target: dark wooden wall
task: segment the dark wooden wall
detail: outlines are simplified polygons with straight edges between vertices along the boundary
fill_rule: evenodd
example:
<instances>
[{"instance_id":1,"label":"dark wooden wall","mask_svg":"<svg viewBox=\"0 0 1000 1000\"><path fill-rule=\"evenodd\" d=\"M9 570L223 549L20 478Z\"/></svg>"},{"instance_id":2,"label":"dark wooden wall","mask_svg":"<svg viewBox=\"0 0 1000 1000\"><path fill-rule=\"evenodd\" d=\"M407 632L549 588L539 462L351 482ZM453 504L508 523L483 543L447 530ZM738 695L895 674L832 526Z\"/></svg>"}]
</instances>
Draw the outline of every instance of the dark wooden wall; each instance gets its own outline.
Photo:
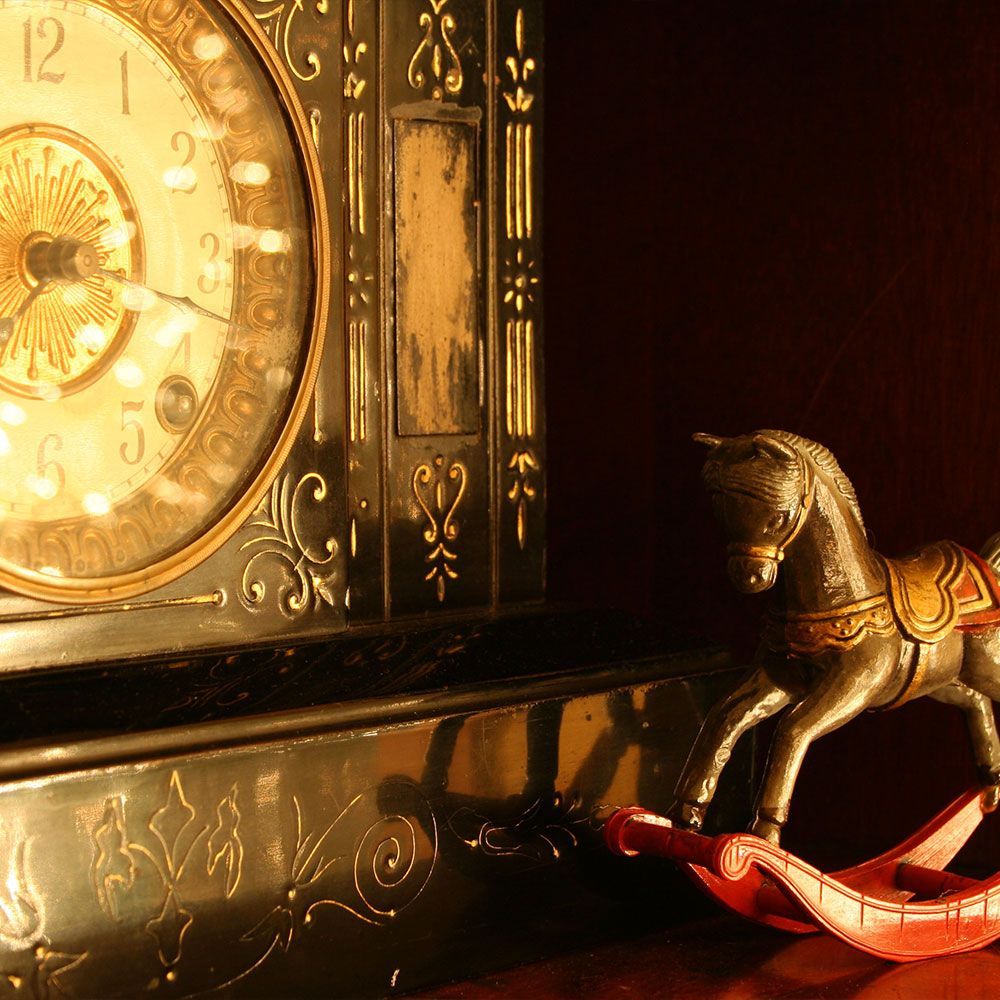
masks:
<instances>
[{"instance_id":1,"label":"dark wooden wall","mask_svg":"<svg viewBox=\"0 0 1000 1000\"><path fill-rule=\"evenodd\" d=\"M752 651L761 604L732 592L725 578L723 548L698 481L701 453L688 439L695 429L730 435L768 426L794 430L829 445L853 481L878 549L890 555L943 536L976 548L1000 526L1000 15L993 3L886 0L715 2L547 0L546 308L550 475L550 593L553 598L613 604L667 617L729 642L742 657ZM806 840L862 819L864 835L878 842L906 829L968 783L973 770L956 710L928 703L861 719L817 745L806 764L790 834Z\"/></svg>"}]
</instances>

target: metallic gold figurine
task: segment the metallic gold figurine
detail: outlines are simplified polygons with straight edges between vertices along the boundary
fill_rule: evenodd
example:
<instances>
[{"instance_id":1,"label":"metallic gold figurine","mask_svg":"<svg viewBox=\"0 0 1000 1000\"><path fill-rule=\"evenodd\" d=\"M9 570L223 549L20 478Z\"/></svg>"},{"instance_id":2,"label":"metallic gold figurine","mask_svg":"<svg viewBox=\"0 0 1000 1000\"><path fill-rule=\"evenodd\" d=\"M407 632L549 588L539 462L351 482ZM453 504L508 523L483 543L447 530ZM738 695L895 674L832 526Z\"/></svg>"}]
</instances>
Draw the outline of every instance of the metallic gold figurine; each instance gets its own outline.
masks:
<instances>
[{"instance_id":1,"label":"metallic gold figurine","mask_svg":"<svg viewBox=\"0 0 1000 1000\"><path fill-rule=\"evenodd\" d=\"M672 817L676 824L699 830L721 774L739 737L766 718L788 709L778 725L757 803L752 832L777 845L787 817L793 788L805 755L813 741L839 727L867 709L886 709L924 694L964 710L987 809L1000 801L1000 746L990 701L1000 699L1000 535L989 539L980 557L948 540L931 544L902 559L887 559L869 547L855 491L829 449L787 431L767 430L728 439L699 433L693 439L710 449L702 477L728 538L729 578L744 593L759 593L781 583L748 678L710 711L678 783Z\"/></svg>"}]
</instances>

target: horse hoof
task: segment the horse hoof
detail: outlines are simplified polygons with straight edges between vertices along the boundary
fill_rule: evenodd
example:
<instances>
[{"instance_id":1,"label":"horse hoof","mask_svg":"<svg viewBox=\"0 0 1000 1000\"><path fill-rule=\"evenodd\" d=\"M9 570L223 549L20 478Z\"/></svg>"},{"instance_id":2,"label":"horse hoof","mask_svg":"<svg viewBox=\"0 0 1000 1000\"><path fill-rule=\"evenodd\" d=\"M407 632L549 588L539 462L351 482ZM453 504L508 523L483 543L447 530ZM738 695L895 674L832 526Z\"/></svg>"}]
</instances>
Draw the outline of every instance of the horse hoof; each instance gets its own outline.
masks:
<instances>
[{"instance_id":1,"label":"horse hoof","mask_svg":"<svg viewBox=\"0 0 1000 1000\"><path fill-rule=\"evenodd\" d=\"M776 846L780 846L781 825L766 817L759 816L752 825L750 833Z\"/></svg>"},{"instance_id":2,"label":"horse hoof","mask_svg":"<svg viewBox=\"0 0 1000 1000\"><path fill-rule=\"evenodd\" d=\"M697 832L701 830L704 823L706 807L690 802L682 801L676 803L668 812L668 816L675 826L692 831Z\"/></svg>"},{"instance_id":3,"label":"horse hoof","mask_svg":"<svg viewBox=\"0 0 1000 1000\"><path fill-rule=\"evenodd\" d=\"M982 800L982 808L985 813L991 813L995 811L1000 803L1000 785L994 784L984 790Z\"/></svg>"}]
</instances>

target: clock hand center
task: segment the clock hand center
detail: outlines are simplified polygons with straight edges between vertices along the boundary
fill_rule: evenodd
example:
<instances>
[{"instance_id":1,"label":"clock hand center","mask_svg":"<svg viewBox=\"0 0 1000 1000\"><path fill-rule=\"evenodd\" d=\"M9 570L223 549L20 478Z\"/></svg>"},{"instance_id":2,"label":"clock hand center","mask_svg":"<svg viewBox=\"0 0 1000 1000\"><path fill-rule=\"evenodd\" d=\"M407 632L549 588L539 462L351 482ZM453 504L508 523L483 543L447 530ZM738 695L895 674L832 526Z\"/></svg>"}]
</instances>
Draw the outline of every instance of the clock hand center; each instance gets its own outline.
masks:
<instances>
[{"instance_id":1,"label":"clock hand center","mask_svg":"<svg viewBox=\"0 0 1000 1000\"><path fill-rule=\"evenodd\" d=\"M59 236L50 241L43 240L36 243L29 248L26 262L28 271L38 282L46 282L52 280L83 281L100 271L100 261L97 250L92 244L67 236Z\"/></svg>"}]
</instances>

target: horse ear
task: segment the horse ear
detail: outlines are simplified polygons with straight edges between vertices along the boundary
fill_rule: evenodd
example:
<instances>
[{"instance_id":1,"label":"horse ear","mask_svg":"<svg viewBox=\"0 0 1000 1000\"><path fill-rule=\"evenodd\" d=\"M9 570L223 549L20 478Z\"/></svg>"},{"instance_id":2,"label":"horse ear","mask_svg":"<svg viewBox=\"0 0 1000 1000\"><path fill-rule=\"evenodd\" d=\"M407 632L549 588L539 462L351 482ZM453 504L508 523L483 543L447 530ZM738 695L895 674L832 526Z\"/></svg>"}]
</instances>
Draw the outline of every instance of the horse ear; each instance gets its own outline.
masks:
<instances>
[{"instance_id":1,"label":"horse ear","mask_svg":"<svg viewBox=\"0 0 1000 1000\"><path fill-rule=\"evenodd\" d=\"M777 439L762 433L753 434L752 441L756 452L760 455L767 456L780 461L788 461L793 462L797 461L797 454L791 446Z\"/></svg>"},{"instance_id":2,"label":"horse ear","mask_svg":"<svg viewBox=\"0 0 1000 1000\"><path fill-rule=\"evenodd\" d=\"M712 449L721 444L726 439L713 435L699 432L692 435L692 440L709 448Z\"/></svg>"}]
</instances>

